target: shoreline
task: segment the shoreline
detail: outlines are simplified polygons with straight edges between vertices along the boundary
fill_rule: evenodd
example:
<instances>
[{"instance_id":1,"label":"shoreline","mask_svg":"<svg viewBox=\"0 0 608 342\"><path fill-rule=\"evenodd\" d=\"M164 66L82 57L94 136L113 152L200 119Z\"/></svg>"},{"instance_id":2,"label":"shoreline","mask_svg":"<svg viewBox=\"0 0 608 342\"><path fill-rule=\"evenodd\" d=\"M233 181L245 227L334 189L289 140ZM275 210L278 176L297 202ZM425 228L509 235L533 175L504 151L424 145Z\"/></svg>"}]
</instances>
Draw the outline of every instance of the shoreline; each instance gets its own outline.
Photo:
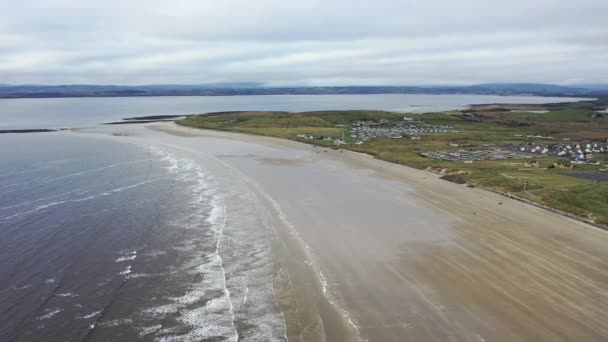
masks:
<instances>
[{"instance_id":1,"label":"shoreline","mask_svg":"<svg viewBox=\"0 0 608 342\"><path fill-rule=\"evenodd\" d=\"M223 161L221 157L204 156L228 168L229 173L235 172L239 181L244 180L248 189L252 190L258 198L259 204L271 215L263 215L274 235L269 241L271 260L275 272L272 277L273 289L277 307L283 316L289 341L362 341L345 309L336 305L335 299L330 298L326 290L326 281L317 264L315 256L310 254L312 250L300 236L295 228L282 211L280 205L255 181L236 168ZM180 127L167 122L132 126L102 126L97 129L69 132L81 136L94 136L105 139L128 139L130 143L141 144L132 138L142 138L141 134L133 134L133 130L139 133L141 129L183 137L200 136L195 130L193 135L178 131ZM155 144L180 150L187 153L194 152L190 147L171 143L159 142L158 137L152 137ZM151 139L147 135L144 139Z\"/></svg>"},{"instance_id":2,"label":"shoreline","mask_svg":"<svg viewBox=\"0 0 608 342\"><path fill-rule=\"evenodd\" d=\"M388 188L378 194L386 204L369 203L358 213L342 209L338 202L314 205L314 212L306 200L299 199L308 181L325 178L324 172L293 189L274 188L263 179L254 178L266 192L279 203L282 211L319 262L320 290L332 295L326 299L338 307L329 317L319 312L326 327L336 327L335 314L340 313L344 321L357 327L363 340L378 341L428 340L442 341L452 334L473 339L472 327L477 326L479 336L491 340L527 340L534 336L544 338L560 333L585 335L606 336L598 325L588 331L576 329L568 332L551 320L551 315L542 316L542 326L536 326L537 312L552 312L559 309L562 320L581 325L576 315L572 316L573 305L600 305L604 297L593 298L582 283L571 293L567 284L575 279L584 279L585 283L599 285L604 276L584 272L588 265L578 270L573 264L592 264L594 269L608 259L608 253L601 251L608 238L606 232L590 225L520 201L505 201L501 194L441 180L438 174L380 160L361 152L330 150L316 154L310 145L285 139L239 133L198 129L163 123L144 127L179 137L208 139L209 143L226 141L235 146L263 146L309 156L301 162L254 160L256 164L277 174L317 163L337 165L356 174L365 173L374 193L387 184L403 184L409 187L405 207L388 208L392 200ZM284 250L283 260L290 260L289 273L309 283L318 281L306 277L310 270L298 261L303 256L291 246ZM500 301L536 302L536 308L503 311ZM520 273L543 285L534 291L516 280ZM545 291L553 291L560 300L544 302ZM403 323L381 323L405 314L409 318ZM216 155L231 164L246 157ZM386 217L370 225L365 223L368 215ZM315 294L295 291L297 299L314 298ZM328 340L351 341L339 331ZM408 316L412 308L425 308L421 316ZM314 187L310 191L324 191L317 196L342 197ZM286 228L281 241L294 239ZM402 241L406 244L393 251L392 243ZM378 253L390 257L377 264ZM501 318L494 322L484 320L489 315ZM339 224L341 220L353 221L354 226ZM347 183L351 177L333 175ZM521 325L521 331L512 330L512 324ZM469 285L468 278L478 279ZM570 279L565 284L557 279ZM405 225L396 229L405 218Z\"/></svg>"},{"instance_id":3,"label":"shoreline","mask_svg":"<svg viewBox=\"0 0 608 342\"><path fill-rule=\"evenodd\" d=\"M608 230L605 206L592 204L591 198L605 196L606 183L593 188L592 181L603 182L601 163L606 163L605 154L591 154L591 143L595 152L605 151L603 116L591 110L604 103L605 98L589 102L529 104L495 105L490 107L482 105L472 105L466 110L427 114L420 117L406 116L402 122L398 113L379 110L299 112L291 113L259 112L231 113L227 119L212 115L200 115L176 121L180 125L196 128L269 136L301 142L315 146L366 153L379 159L414 168L445 173L445 179L472 186L480 186L508 197L512 194L520 200L593 225ZM525 159L547 157L540 162L549 163L541 172L534 174L521 172L538 165L530 166ZM586 152L577 154L561 151L569 141L587 145ZM524 115L529 108L546 110L547 116L530 118ZM588 170L590 175L583 175L563 168ZM442 133L430 135L421 142L420 137L429 133ZM574 177L579 177L580 189L576 188L577 182ZM563 167L570 162L581 165ZM543 134L547 130L552 130L553 135ZM529 146L544 146L541 156L541 149ZM515 168L518 162L523 168ZM530 153L519 153L520 149Z\"/></svg>"},{"instance_id":4,"label":"shoreline","mask_svg":"<svg viewBox=\"0 0 608 342\"><path fill-rule=\"evenodd\" d=\"M575 340L602 341L608 334L599 317L608 313L608 297L596 292L608 283L608 252L605 248L608 238L606 232L585 224L518 201L505 201L502 195L441 180L437 174L376 159L369 155L350 151L320 150L299 142L264 136L190 128L167 123L131 126L105 126L94 132L148 144L179 148L209 159L211 168L223 175L222 168L213 167L212 159L239 173L257 194L268 227L277 233L271 242L277 307L284 316L290 341L352 341L358 330L361 341L405 341L485 340L508 341L553 340L559 336ZM314 268L307 250L314 256Z\"/></svg>"},{"instance_id":5,"label":"shoreline","mask_svg":"<svg viewBox=\"0 0 608 342\"><path fill-rule=\"evenodd\" d=\"M313 146L316 148L343 151L350 154L358 154L372 159L378 161L388 163L392 165L403 167L412 170L427 172L438 176L438 181L443 174L427 169L413 167L408 165L395 163L377 158L373 155L363 152L355 151L344 148L333 148L317 145L313 142L303 142L282 138L248 132L242 132L219 129L209 129L192 127L179 123L179 121L172 122L178 127L209 132L218 132L245 136L249 136L263 138L267 138L269 142L293 142L295 147L300 144L304 146ZM503 192L479 185L472 185L476 188L491 193L538 208L575 221L586 224L594 228L608 233L608 227L563 211L511 194L507 192ZM458 184L462 186L466 186L470 184ZM451 182L448 180L442 180L442 181Z\"/></svg>"},{"instance_id":6,"label":"shoreline","mask_svg":"<svg viewBox=\"0 0 608 342\"><path fill-rule=\"evenodd\" d=\"M274 215L269 219L276 238L271 240L272 260L276 271L273 283L277 305L284 318L287 330L286 335L291 336L301 341L363 341L358 332L358 327L352 320L348 311L336 302L327 291L327 282L310 247L300 235L295 226L289 221L278 203L271 197L254 180L248 179L249 184L255 191L260 200ZM190 137L199 136L200 130L188 131L192 129L170 123L164 122L155 124L146 124L145 128L164 133L184 137ZM241 141L237 138L210 134L205 134L216 138ZM255 142L276 146L278 141L267 140ZM287 270L286 280L280 273L283 269ZM282 148L289 146L281 144ZM247 175L241 175L247 180ZM230 169L235 169L227 164Z\"/></svg>"}]
</instances>

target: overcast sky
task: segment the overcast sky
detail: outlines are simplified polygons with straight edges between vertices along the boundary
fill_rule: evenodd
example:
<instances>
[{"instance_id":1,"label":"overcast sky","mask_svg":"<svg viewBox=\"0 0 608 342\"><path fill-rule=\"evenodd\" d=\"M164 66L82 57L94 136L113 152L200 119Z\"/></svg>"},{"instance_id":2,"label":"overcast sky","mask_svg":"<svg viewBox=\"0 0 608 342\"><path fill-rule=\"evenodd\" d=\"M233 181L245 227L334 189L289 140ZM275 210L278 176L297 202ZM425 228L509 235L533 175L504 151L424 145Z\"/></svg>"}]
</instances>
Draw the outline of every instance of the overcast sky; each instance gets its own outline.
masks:
<instances>
[{"instance_id":1,"label":"overcast sky","mask_svg":"<svg viewBox=\"0 0 608 342\"><path fill-rule=\"evenodd\" d=\"M608 83L608 0L377 0L369 1L325 0L173 0L169 1L139 0L0 0L0 83L73 84L156 84L173 83L190 84L220 82L259 81L274 85L367 85L466 84L490 82Z\"/></svg>"}]
</instances>

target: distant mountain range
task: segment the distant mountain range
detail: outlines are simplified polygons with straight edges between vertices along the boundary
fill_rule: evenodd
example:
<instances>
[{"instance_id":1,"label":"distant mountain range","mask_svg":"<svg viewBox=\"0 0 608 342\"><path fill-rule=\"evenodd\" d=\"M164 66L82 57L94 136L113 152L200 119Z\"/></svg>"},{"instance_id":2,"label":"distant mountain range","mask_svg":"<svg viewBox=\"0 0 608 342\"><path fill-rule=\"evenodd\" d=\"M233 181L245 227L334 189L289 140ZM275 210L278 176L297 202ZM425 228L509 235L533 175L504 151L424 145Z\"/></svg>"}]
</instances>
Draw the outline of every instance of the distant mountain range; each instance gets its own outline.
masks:
<instances>
[{"instance_id":1,"label":"distant mountain range","mask_svg":"<svg viewBox=\"0 0 608 342\"><path fill-rule=\"evenodd\" d=\"M130 86L106 85L12 85L0 84L0 98L42 98L65 97L115 97L138 96L220 96L243 95L319 95L342 94L483 94L516 95L571 96L597 96L608 95L608 85L565 86L546 84L511 83L507 84L482 84L467 86L341 86L319 87L271 87L255 82L244 82L242 83L219 83L192 85L152 85Z\"/></svg>"},{"instance_id":2,"label":"distant mountain range","mask_svg":"<svg viewBox=\"0 0 608 342\"><path fill-rule=\"evenodd\" d=\"M608 90L608 84L582 84L580 85L577 86L579 87L594 90Z\"/></svg>"}]
</instances>

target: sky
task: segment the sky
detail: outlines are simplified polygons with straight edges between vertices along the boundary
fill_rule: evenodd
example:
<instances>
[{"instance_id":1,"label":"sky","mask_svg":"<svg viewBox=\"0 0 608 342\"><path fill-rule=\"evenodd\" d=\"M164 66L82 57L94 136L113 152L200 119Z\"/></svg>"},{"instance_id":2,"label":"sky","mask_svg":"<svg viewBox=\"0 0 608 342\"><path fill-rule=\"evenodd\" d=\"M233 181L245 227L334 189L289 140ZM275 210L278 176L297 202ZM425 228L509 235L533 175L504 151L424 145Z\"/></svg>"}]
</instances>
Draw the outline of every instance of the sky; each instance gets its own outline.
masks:
<instances>
[{"instance_id":1,"label":"sky","mask_svg":"<svg viewBox=\"0 0 608 342\"><path fill-rule=\"evenodd\" d=\"M0 0L0 84L197 84L221 82L261 82L275 86L415 85L461 85L483 83L527 82L563 84L608 83L608 0L367 0L173 0L169 1L139 0Z\"/></svg>"}]
</instances>

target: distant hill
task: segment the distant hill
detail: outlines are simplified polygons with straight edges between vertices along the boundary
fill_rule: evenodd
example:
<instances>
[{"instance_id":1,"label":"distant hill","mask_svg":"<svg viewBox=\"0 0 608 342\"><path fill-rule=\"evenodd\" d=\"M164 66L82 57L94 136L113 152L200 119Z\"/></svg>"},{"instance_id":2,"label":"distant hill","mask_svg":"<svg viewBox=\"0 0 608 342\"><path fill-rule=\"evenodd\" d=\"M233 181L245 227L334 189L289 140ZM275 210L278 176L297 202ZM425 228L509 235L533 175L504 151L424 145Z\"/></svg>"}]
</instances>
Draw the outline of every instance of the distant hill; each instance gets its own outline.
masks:
<instances>
[{"instance_id":1,"label":"distant hill","mask_svg":"<svg viewBox=\"0 0 608 342\"><path fill-rule=\"evenodd\" d=\"M608 90L608 84L580 84L582 85L577 85L580 87L593 90Z\"/></svg>"},{"instance_id":2,"label":"distant hill","mask_svg":"<svg viewBox=\"0 0 608 342\"><path fill-rule=\"evenodd\" d=\"M548 84L538 84L516 83L511 84L483 84L471 86L470 89L477 89L481 91L493 91L501 93L515 93L524 94L529 93L533 94L540 93L554 93L558 94L577 93L587 93L591 90L578 87L570 87Z\"/></svg>"},{"instance_id":3,"label":"distant hill","mask_svg":"<svg viewBox=\"0 0 608 342\"><path fill-rule=\"evenodd\" d=\"M220 83L189 85L174 85L170 84L162 85L123 86L115 85L56 85L52 86L38 85L0 85L0 98L41 98L64 97L114 97L137 96L219 96L242 95L317 95L340 94L488 94L511 95L523 94L528 95L559 96L595 96L608 95L608 85L605 89L599 86L593 88L558 86L560 85L515 83L509 84L483 84L468 86L357 86L335 87L269 87L257 82L239 82L235 83Z\"/></svg>"}]
</instances>

